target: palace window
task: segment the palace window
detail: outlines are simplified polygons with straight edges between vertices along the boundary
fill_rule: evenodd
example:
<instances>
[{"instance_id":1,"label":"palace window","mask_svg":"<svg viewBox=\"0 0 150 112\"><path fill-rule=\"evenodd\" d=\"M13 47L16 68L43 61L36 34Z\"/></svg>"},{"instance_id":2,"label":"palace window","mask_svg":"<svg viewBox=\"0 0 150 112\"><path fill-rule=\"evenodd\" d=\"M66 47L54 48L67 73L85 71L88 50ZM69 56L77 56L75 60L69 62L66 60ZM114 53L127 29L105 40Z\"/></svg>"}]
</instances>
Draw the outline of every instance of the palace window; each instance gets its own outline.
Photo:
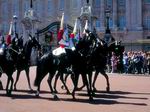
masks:
<instances>
[{"instance_id":1,"label":"palace window","mask_svg":"<svg viewBox=\"0 0 150 112\"><path fill-rule=\"evenodd\" d=\"M113 27L113 22L112 18L109 18L109 27Z\"/></svg>"},{"instance_id":2,"label":"palace window","mask_svg":"<svg viewBox=\"0 0 150 112\"><path fill-rule=\"evenodd\" d=\"M150 0L144 0L145 5L146 4L150 4Z\"/></svg>"},{"instance_id":3,"label":"palace window","mask_svg":"<svg viewBox=\"0 0 150 112\"><path fill-rule=\"evenodd\" d=\"M76 9L78 5L78 1L76 0L72 0L72 6L75 10Z\"/></svg>"},{"instance_id":4,"label":"palace window","mask_svg":"<svg viewBox=\"0 0 150 112\"><path fill-rule=\"evenodd\" d=\"M23 8L24 12L29 10L30 6L29 0L22 1L25 2L23 4Z\"/></svg>"},{"instance_id":5,"label":"palace window","mask_svg":"<svg viewBox=\"0 0 150 112\"><path fill-rule=\"evenodd\" d=\"M6 22L3 22L2 28L5 35L6 34L9 32L9 25L11 25Z\"/></svg>"},{"instance_id":6,"label":"palace window","mask_svg":"<svg viewBox=\"0 0 150 112\"><path fill-rule=\"evenodd\" d=\"M124 7L125 7L125 0L118 0L118 5Z\"/></svg>"},{"instance_id":7,"label":"palace window","mask_svg":"<svg viewBox=\"0 0 150 112\"><path fill-rule=\"evenodd\" d=\"M37 15L42 16L43 12L43 2L40 0L36 0L36 2L34 2L35 6L35 9L37 13L35 14L39 14ZM34 6L33 5L33 7L34 7Z\"/></svg>"},{"instance_id":8,"label":"palace window","mask_svg":"<svg viewBox=\"0 0 150 112\"><path fill-rule=\"evenodd\" d=\"M13 7L12 11L13 9L13 14L17 15L18 17L19 15L19 1L18 0L14 0L13 3L12 9Z\"/></svg>"},{"instance_id":9,"label":"palace window","mask_svg":"<svg viewBox=\"0 0 150 112\"><path fill-rule=\"evenodd\" d=\"M7 20L8 18L8 14L9 16L8 11L8 6L7 2L3 2L2 9L2 13L3 15L2 16L3 20Z\"/></svg>"},{"instance_id":10,"label":"palace window","mask_svg":"<svg viewBox=\"0 0 150 112\"><path fill-rule=\"evenodd\" d=\"M94 2L94 6L98 8L100 7L100 4L101 0L95 0Z\"/></svg>"},{"instance_id":11,"label":"palace window","mask_svg":"<svg viewBox=\"0 0 150 112\"><path fill-rule=\"evenodd\" d=\"M106 0L106 6L112 8L113 6L113 1L111 0Z\"/></svg>"},{"instance_id":12,"label":"palace window","mask_svg":"<svg viewBox=\"0 0 150 112\"><path fill-rule=\"evenodd\" d=\"M64 10L64 6L65 6L64 0L59 0L59 10Z\"/></svg>"},{"instance_id":13,"label":"palace window","mask_svg":"<svg viewBox=\"0 0 150 112\"><path fill-rule=\"evenodd\" d=\"M120 30L124 30L125 24L126 23L125 20L125 16L121 16L119 17L118 26Z\"/></svg>"},{"instance_id":14,"label":"palace window","mask_svg":"<svg viewBox=\"0 0 150 112\"><path fill-rule=\"evenodd\" d=\"M150 30L150 16L148 16L144 18L144 23L143 23L145 31L146 30Z\"/></svg>"},{"instance_id":15,"label":"palace window","mask_svg":"<svg viewBox=\"0 0 150 112\"><path fill-rule=\"evenodd\" d=\"M52 13L53 7L52 0L48 0L48 6L47 7L48 15L51 15Z\"/></svg>"},{"instance_id":16,"label":"palace window","mask_svg":"<svg viewBox=\"0 0 150 112\"><path fill-rule=\"evenodd\" d=\"M98 28L102 25L100 25L100 20L96 20L96 28Z\"/></svg>"}]
</instances>

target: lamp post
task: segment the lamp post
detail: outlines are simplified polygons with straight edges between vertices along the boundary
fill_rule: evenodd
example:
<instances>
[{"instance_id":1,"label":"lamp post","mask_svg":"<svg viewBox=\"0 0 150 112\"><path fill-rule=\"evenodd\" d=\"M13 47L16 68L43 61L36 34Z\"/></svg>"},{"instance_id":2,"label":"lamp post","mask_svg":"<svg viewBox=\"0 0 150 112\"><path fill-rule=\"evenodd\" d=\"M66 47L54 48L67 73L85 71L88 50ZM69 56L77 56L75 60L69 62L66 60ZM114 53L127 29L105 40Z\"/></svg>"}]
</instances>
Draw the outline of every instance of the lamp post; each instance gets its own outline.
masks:
<instances>
[{"instance_id":1,"label":"lamp post","mask_svg":"<svg viewBox=\"0 0 150 112\"><path fill-rule=\"evenodd\" d=\"M104 33L110 33L109 22L110 14L110 10L108 8L105 10L106 18L106 32Z\"/></svg>"},{"instance_id":2,"label":"lamp post","mask_svg":"<svg viewBox=\"0 0 150 112\"><path fill-rule=\"evenodd\" d=\"M104 40L107 44L107 45L111 42L113 41L111 40L115 40L114 39L111 34L110 27L109 29L109 24L110 12L111 12L109 8L108 7L105 11L106 19L106 28L104 36Z\"/></svg>"},{"instance_id":3,"label":"lamp post","mask_svg":"<svg viewBox=\"0 0 150 112\"><path fill-rule=\"evenodd\" d=\"M16 31L17 29L17 20L18 18L15 14L13 17L14 26L14 30L15 34L18 32Z\"/></svg>"},{"instance_id":4,"label":"lamp post","mask_svg":"<svg viewBox=\"0 0 150 112\"><path fill-rule=\"evenodd\" d=\"M30 8L33 8L33 2L34 1L30 0Z\"/></svg>"}]
</instances>

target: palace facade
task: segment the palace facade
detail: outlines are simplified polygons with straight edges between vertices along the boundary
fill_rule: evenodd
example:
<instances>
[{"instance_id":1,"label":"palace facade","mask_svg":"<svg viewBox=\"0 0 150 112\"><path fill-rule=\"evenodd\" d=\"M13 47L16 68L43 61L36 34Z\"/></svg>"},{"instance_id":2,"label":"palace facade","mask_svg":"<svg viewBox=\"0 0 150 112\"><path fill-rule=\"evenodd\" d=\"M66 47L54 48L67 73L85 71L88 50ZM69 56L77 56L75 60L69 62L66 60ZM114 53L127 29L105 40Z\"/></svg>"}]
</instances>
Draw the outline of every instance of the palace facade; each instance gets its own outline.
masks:
<instances>
[{"instance_id":1,"label":"palace facade","mask_svg":"<svg viewBox=\"0 0 150 112\"><path fill-rule=\"evenodd\" d=\"M93 15L97 17L97 20L95 21L95 25L98 35L99 33L100 38L103 38L105 32L106 24L106 16L105 11L108 6L111 11L110 14L109 24L111 31L112 34L116 40L118 40L122 41L122 44L125 45L126 50L150 50L150 40L149 42L150 36L150 0L89 0L89 4L91 5L92 9ZM51 24L56 22L59 21L63 12L65 13L65 23L68 24L73 27L74 25L75 19L80 16L81 11L81 7L82 7L86 4L86 0L33 0L33 8L37 14L38 18L41 22L39 23L37 27L39 31L45 28ZM21 22L24 17L25 11L26 11L30 9L30 1L32 0L0 0L0 32L4 35L6 35L9 31L10 23L12 20L13 15L17 15L18 19L17 22L17 32L21 34L23 29L22 28L22 22Z\"/></svg>"}]
</instances>

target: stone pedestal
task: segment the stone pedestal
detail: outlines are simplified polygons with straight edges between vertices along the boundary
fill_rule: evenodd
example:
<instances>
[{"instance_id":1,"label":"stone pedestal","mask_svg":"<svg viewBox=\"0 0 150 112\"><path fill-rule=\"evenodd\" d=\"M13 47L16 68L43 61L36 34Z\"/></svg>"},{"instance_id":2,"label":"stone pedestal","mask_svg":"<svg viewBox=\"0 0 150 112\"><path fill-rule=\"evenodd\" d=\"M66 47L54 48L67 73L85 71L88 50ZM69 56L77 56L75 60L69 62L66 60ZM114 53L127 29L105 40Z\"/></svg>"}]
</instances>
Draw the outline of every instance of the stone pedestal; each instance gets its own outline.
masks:
<instances>
[{"instance_id":1,"label":"stone pedestal","mask_svg":"<svg viewBox=\"0 0 150 112\"><path fill-rule=\"evenodd\" d=\"M37 15L32 8L26 12L25 13L24 17L22 21L23 27L23 39L25 44L29 37L29 34L32 35L33 38L35 36L38 40L37 34L36 36L37 30L37 26L40 22L37 16ZM31 63L33 65L35 65L37 60L37 49L33 49L35 50L32 50L31 57L30 61L31 60L30 64Z\"/></svg>"},{"instance_id":2,"label":"stone pedestal","mask_svg":"<svg viewBox=\"0 0 150 112\"><path fill-rule=\"evenodd\" d=\"M24 41L25 43L28 38L28 34L31 34L32 36L36 36L35 35L37 32L37 27L40 22L40 19L39 21L37 14L33 11L35 10L31 9L27 11L26 10L24 17L21 22L22 22L23 26L23 35Z\"/></svg>"}]
</instances>

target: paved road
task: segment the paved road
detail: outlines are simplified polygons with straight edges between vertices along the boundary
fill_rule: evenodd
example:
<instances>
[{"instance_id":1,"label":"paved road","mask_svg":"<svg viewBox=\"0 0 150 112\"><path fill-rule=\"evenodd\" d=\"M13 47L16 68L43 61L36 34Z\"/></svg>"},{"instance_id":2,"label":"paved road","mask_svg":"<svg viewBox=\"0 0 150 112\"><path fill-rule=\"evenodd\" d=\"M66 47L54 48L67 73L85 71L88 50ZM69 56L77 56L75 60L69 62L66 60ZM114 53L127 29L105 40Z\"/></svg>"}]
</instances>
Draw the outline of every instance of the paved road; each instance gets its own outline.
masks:
<instances>
[{"instance_id":1,"label":"paved road","mask_svg":"<svg viewBox=\"0 0 150 112\"><path fill-rule=\"evenodd\" d=\"M42 92L40 95L40 98L36 98L34 94L30 92L29 92L26 78L24 72L22 72L17 87L19 91L13 92L13 93L12 97L8 97L5 95L5 91L1 90L0 91L0 112L135 112L150 112L150 77L148 76L128 76L116 74L109 74L111 87L111 91L110 93L106 93L105 91L106 83L104 78L100 74L97 81L96 86L99 91L94 98L94 101L90 102L87 96L86 95L85 88L83 91L77 92L76 96L77 100L73 102L71 95L66 95L65 92L67 91L60 89L61 84L60 80L57 87L60 94L58 94L59 99L58 101L54 101L52 96L49 92L49 88L47 82L47 77L45 77L43 81L41 86ZM35 67L32 67L30 73L30 77L32 77L31 81L34 82L35 74ZM6 76L4 73L1 78L4 87L6 84ZM71 84L70 78L67 83L68 83L71 92L72 86L72 82ZM16 77L16 73L13 74L14 78ZM36 88L32 86L34 90Z\"/></svg>"}]
</instances>

